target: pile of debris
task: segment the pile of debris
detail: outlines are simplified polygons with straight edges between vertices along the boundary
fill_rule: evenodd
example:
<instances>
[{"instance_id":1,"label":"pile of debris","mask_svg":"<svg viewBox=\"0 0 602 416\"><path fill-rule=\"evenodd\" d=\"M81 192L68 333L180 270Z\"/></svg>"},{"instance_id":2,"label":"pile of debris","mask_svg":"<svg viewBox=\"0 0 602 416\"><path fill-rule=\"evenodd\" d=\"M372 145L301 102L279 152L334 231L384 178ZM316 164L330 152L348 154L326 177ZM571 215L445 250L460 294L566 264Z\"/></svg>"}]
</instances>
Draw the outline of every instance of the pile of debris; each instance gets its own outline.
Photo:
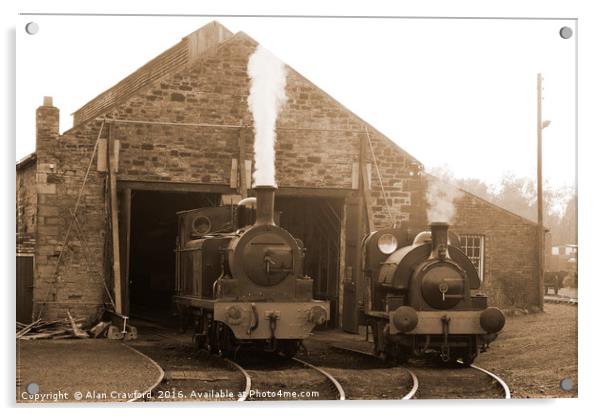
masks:
<instances>
[{"instance_id":1,"label":"pile of debris","mask_svg":"<svg viewBox=\"0 0 602 416\"><path fill-rule=\"evenodd\" d=\"M16 338L22 340L52 339L85 338L97 338L103 335L107 332L110 323L101 321L87 331L83 329L83 323L86 319L74 319L68 311L67 318L61 320L49 321L44 321L39 319L29 324L23 324L17 321L16 332Z\"/></svg>"}]
</instances>

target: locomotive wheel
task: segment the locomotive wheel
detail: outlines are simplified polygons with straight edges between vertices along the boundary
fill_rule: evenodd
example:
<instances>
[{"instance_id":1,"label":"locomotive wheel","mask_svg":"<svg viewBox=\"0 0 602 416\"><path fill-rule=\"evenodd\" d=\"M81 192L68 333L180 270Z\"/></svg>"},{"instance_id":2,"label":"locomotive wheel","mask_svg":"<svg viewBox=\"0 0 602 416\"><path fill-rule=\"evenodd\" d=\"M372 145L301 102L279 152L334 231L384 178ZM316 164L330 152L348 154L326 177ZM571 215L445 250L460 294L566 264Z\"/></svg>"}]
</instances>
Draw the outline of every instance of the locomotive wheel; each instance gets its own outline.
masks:
<instances>
[{"instance_id":1,"label":"locomotive wheel","mask_svg":"<svg viewBox=\"0 0 602 416\"><path fill-rule=\"evenodd\" d=\"M216 339L216 350L219 355L225 357L233 357L237 349L237 343L233 333L229 327L221 322L218 322L215 326L217 330Z\"/></svg>"}]
</instances>

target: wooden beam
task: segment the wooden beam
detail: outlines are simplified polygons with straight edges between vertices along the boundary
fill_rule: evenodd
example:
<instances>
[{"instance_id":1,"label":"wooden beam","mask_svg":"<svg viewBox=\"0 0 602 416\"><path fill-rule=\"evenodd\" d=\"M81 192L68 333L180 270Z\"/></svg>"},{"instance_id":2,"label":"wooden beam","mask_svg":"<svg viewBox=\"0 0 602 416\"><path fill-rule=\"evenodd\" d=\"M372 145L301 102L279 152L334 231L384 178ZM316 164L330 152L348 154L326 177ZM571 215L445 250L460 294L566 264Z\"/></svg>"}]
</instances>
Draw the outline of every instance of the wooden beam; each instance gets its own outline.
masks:
<instances>
[{"instance_id":1,"label":"wooden beam","mask_svg":"<svg viewBox=\"0 0 602 416\"><path fill-rule=\"evenodd\" d=\"M110 185L110 198L112 231L113 265L115 312L122 314L122 294L121 275L119 233L118 209L117 186L116 173L117 169L117 161L114 154L115 143L113 135L114 125L110 123L109 128L109 146L108 146L110 165L109 173Z\"/></svg>"},{"instance_id":2,"label":"wooden beam","mask_svg":"<svg viewBox=\"0 0 602 416\"><path fill-rule=\"evenodd\" d=\"M142 191L184 192L213 193L228 194L233 190L226 184L210 184L194 183L180 182L158 181L141 181L119 180L117 185L119 190L128 189Z\"/></svg>"},{"instance_id":3,"label":"wooden beam","mask_svg":"<svg viewBox=\"0 0 602 416\"><path fill-rule=\"evenodd\" d=\"M247 197L247 193L246 162L246 150L245 129L240 127L239 134L239 157L238 162L239 170L239 192L243 199Z\"/></svg>"},{"instance_id":4,"label":"wooden beam","mask_svg":"<svg viewBox=\"0 0 602 416\"><path fill-rule=\"evenodd\" d=\"M276 192L276 196L307 197L339 198L344 198L357 195L357 192L349 189L327 188L316 188L294 187L279 187Z\"/></svg>"},{"instance_id":5,"label":"wooden beam","mask_svg":"<svg viewBox=\"0 0 602 416\"><path fill-rule=\"evenodd\" d=\"M360 160L361 190L363 198L363 204L365 208L366 218L367 216L368 231L371 232L375 230L372 208L372 200L370 190L370 183L368 173L366 152L367 154L367 137L364 135L360 135Z\"/></svg>"},{"instance_id":6,"label":"wooden beam","mask_svg":"<svg viewBox=\"0 0 602 416\"><path fill-rule=\"evenodd\" d=\"M129 285L130 245L131 223L131 211L132 189L124 189L119 196L122 203L119 211L120 231L120 245L121 259L123 259L123 264L121 269L122 275L123 301L123 313L127 315L130 311L129 298Z\"/></svg>"}]
</instances>

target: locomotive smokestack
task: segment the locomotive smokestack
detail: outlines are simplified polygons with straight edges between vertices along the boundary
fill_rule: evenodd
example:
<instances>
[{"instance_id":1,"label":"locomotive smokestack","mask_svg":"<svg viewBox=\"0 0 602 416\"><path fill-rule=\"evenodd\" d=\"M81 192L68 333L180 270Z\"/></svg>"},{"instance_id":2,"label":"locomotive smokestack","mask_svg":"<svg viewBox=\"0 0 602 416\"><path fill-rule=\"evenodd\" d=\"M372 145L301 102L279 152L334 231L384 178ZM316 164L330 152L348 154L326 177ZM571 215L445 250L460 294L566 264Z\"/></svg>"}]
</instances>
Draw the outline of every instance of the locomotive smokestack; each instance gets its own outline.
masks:
<instances>
[{"instance_id":1,"label":"locomotive smokestack","mask_svg":"<svg viewBox=\"0 0 602 416\"><path fill-rule=\"evenodd\" d=\"M430 224L431 232L432 247L431 254L431 258L436 258L443 259L449 257L448 250L448 232L449 224L445 222L434 222Z\"/></svg>"},{"instance_id":2,"label":"locomotive smokestack","mask_svg":"<svg viewBox=\"0 0 602 416\"><path fill-rule=\"evenodd\" d=\"M255 225L275 225L274 218L274 205L276 186L262 185L253 187L256 193L257 208L256 209L256 220Z\"/></svg>"}]
</instances>

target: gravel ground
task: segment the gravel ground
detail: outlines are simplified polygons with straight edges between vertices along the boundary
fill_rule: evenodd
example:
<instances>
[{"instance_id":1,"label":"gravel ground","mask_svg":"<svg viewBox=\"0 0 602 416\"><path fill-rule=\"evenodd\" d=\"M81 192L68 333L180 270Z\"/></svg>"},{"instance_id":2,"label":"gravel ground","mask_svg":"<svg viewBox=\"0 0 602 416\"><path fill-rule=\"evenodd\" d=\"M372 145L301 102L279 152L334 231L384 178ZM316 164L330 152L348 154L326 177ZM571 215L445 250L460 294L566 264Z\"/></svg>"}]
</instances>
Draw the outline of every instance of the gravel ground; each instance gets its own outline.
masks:
<instances>
[{"instance_id":1,"label":"gravel ground","mask_svg":"<svg viewBox=\"0 0 602 416\"><path fill-rule=\"evenodd\" d=\"M577 307L559 304L546 304L544 313L509 316L504 330L488 351L477 358L475 364L494 372L504 379L511 389L513 398L534 398L577 397ZM105 340L18 341L17 352L21 385L17 387L17 402L26 402L21 395L29 383L38 383L41 393L60 391L68 394L67 401L73 401L75 391L98 393L83 401L127 401L127 397L101 397L102 393L144 391L157 379L158 371L152 364L118 342ZM310 355L299 357L325 368L339 379L351 399L395 399L404 394L411 384L406 372L385 364L332 351L327 345L336 344L369 351L371 345L363 341L363 337L335 331L317 332L306 344ZM240 375L223 366L220 360L195 353L188 335L177 335L169 331L159 336L151 332L131 344L158 361L166 371L166 378L158 389L165 391L225 388L234 392L241 388ZM477 377L466 369L465 374L454 371L424 368L417 362L410 362L410 366L418 373L424 384L430 371L438 374L432 379L446 379L448 383L434 383L429 390L425 383L417 398L451 397L486 397L495 392L495 386L488 386L485 378L479 390L451 392L453 385L472 384L464 381L463 376ZM275 364L261 368L245 363L254 374L257 388L266 390L278 387L286 390L294 385L294 390L312 390L324 383L318 375L303 369L292 372ZM566 378L573 380L573 388L569 391L562 391L559 381ZM163 397L162 400L191 400L191 398ZM296 379L290 379L290 374L294 374Z\"/></svg>"},{"instance_id":2,"label":"gravel ground","mask_svg":"<svg viewBox=\"0 0 602 416\"><path fill-rule=\"evenodd\" d=\"M410 391L413 383L408 372L400 367L389 364L375 357L366 357L361 355L330 348L326 342L320 342L310 338L305 343L309 353L306 357L300 354L300 358L324 369L337 379L342 386L348 400L398 400ZM341 342L333 342L334 345L344 346ZM355 346L348 343L347 347L351 348ZM369 352L364 347L363 351Z\"/></svg>"},{"instance_id":3,"label":"gravel ground","mask_svg":"<svg viewBox=\"0 0 602 416\"><path fill-rule=\"evenodd\" d=\"M22 403L40 402L24 394L29 384L34 383L39 386L39 394L60 392L64 395L44 397L44 401L72 402L77 401L102 401L111 402L128 401L134 392L144 392L159 378L159 371L149 360L134 352L118 341L102 339L74 340L39 340L17 341L17 377L21 379L21 385L17 387L17 402ZM81 400L77 400L75 395L79 391L82 395ZM35 387L30 387L30 393L35 391Z\"/></svg>"},{"instance_id":4,"label":"gravel ground","mask_svg":"<svg viewBox=\"0 0 602 416\"><path fill-rule=\"evenodd\" d=\"M492 371L501 376L509 386L514 398L577 397L577 307L569 305L546 304L543 313L509 317L503 332L493 344L489 351L479 356L475 364ZM565 378L570 378L573 383L573 390L566 392L560 388L560 381Z\"/></svg>"}]
</instances>

